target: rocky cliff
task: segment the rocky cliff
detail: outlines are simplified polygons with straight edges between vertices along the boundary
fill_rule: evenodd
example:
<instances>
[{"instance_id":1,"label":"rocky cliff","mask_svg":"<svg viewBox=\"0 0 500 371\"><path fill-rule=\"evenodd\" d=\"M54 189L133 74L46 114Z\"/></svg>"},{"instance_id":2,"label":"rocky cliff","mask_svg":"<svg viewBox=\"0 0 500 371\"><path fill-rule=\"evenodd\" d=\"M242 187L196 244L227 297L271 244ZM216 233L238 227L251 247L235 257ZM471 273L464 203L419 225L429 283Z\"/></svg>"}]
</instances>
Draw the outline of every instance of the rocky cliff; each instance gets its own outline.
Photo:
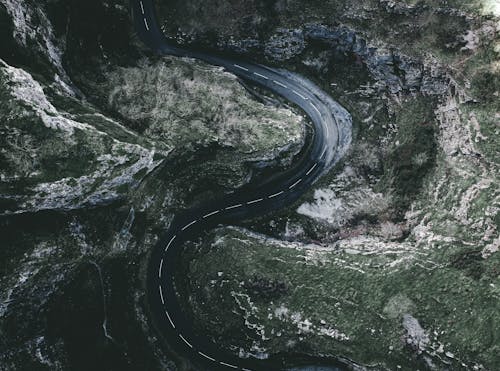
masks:
<instances>
[{"instance_id":1,"label":"rocky cliff","mask_svg":"<svg viewBox=\"0 0 500 371\"><path fill-rule=\"evenodd\" d=\"M0 235L0 334L0 368L8 370L33 369L136 369L169 367L171 355L158 354L145 310L143 280L149 251L177 211L213 195L231 191L247 183L265 167L286 167L301 149L306 135L303 116L293 108L241 85L235 77L219 69L191 60L157 57L144 48L134 36L127 1L66 2L62 1L5 1L0 2L1 37L0 48Z\"/></svg>"},{"instance_id":2,"label":"rocky cliff","mask_svg":"<svg viewBox=\"0 0 500 371\"><path fill-rule=\"evenodd\" d=\"M186 245L182 267L188 292L178 292L198 332L242 357L272 357L283 353L291 366L299 356L312 356L316 363L337 359L351 369L498 369L499 279L499 75L498 6L491 0L465 1L310 0L240 1L156 1L166 37L188 47L221 51L296 71L314 81L352 112L355 123L354 143L345 159L295 204L285 210L234 226L219 228ZM228 73L192 60L156 57L134 37L127 1L0 0L0 365L7 370L86 370L191 369L192 365L160 345L149 323L143 292L148 254L177 211L250 182L264 168L280 169L289 165L306 140L305 119L297 109L240 83Z\"/></svg>"},{"instance_id":3,"label":"rocky cliff","mask_svg":"<svg viewBox=\"0 0 500 371\"><path fill-rule=\"evenodd\" d=\"M167 38L183 44L235 53L300 72L317 82L352 112L356 131L351 150L344 163L314 187L307 196L288 210L245 224L244 228L218 230L197 244L186 247L186 265L193 321L200 331L239 355L270 358L280 353L340 357L353 367L381 369L495 369L500 363L494 327L498 327L499 169L499 124L498 7L493 2L371 1L220 1L215 4L193 0L159 5ZM225 302L216 308L206 305L216 297ZM221 19L220 14L235 15Z\"/></svg>"}]
</instances>

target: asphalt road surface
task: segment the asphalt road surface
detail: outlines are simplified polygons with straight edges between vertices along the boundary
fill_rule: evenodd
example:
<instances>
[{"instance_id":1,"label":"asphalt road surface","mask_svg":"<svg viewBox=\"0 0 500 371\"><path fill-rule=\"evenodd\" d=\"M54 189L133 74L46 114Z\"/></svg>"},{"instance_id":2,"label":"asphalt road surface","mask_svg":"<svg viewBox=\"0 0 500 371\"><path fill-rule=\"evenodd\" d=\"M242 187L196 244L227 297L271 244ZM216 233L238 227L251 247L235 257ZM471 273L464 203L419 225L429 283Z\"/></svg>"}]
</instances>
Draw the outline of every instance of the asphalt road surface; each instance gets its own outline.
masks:
<instances>
[{"instance_id":1,"label":"asphalt road surface","mask_svg":"<svg viewBox=\"0 0 500 371\"><path fill-rule=\"evenodd\" d=\"M159 54L195 58L213 65L220 66L243 80L274 92L302 109L312 122L314 131L308 149L290 169L228 195L207 202L194 209L188 210L175 217L170 227L152 252L148 269L147 290L148 302L153 321L160 337L177 352L182 353L198 364L209 369L269 370L282 368L284 359L296 358L298 363L308 363L307 359L296 355L278 355L269 360L243 359L222 350L210 340L195 334L177 298L174 274L184 242L215 226L263 214L289 205L298 199L320 176L324 174L342 157L351 142L351 117L348 112L310 81L290 72L240 60L225 58L193 50L187 50L168 44L156 21L156 13L152 0L131 0L136 31L142 41Z\"/></svg>"}]
</instances>

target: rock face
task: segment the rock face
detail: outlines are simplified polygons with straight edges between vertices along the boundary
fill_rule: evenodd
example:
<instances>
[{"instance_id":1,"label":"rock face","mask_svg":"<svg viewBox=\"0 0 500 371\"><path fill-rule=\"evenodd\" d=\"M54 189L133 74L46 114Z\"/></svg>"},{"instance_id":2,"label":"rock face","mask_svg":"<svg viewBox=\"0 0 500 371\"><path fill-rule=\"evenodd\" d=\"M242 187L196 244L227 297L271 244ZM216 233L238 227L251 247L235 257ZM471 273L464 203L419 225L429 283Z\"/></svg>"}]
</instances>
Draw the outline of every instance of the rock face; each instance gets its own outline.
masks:
<instances>
[{"instance_id":1,"label":"rock face","mask_svg":"<svg viewBox=\"0 0 500 371\"><path fill-rule=\"evenodd\" d=\"M97 113L90 114L87 119L72 117L56 109L45 94L41 84L34 79L32 75L19 68L12 67L2 61L2 94L6 102L1 113L3 124L2 147L4 167L1 174L4 205L3 214L33 212L41 210L66 210L78 208L106 205L122 198L123 191L135 187L140 179L139 174L146 175L160 163L160 159L154 160L155 151L152 146L144 147L133 142L135 134L111 119L102 116L97 118L109 127L103 130L87 122L96 120ZM108 133L113 129L130 138L130 142L121 140Z\"/></svg>"},{"instance_id":2,"label":"rock face","mask_svg":"<svg viewBox=\"0 0 500 371\"><path fill-rule=\"evenodd\" d=\"M336 358L357 369L496 369L500 363L496 326L500 322L498 306L499 192L498 149L499 127L498 16L484 13L493 2L453 1L453 6L433 1L374 1L226 0L216 1L156 1L167 38L189 45L214 48L287 68L308 76L348 108L355 120L357 136L343 164L322 179L300 202L281 212L245 223L244 228L222 227L187 245L181 268L189 272L185 284L190 292L178 292L197 331L238 356L265 358L281 353ZM262 167L285 168L304 144L303 117L269 97L259 101L230 74L194 61L153 57L135 38L126 1L0 0L0 368L8 370L127 370L192 368L187 359L175 364L169 351L160 347L147 319L144 296L144 279L148 253L177 211L249 182Z\"/></svg>"},{"instance_id":3,"label":"rock face","mask_svg":"<svg viewBox=\"0 0 500 371\"><path fill-rule=\"evenodd\" d=\"M358 131L345 163L317 184L303 200L280 214L247 223L245 229L219 229L186 250L185 264L188 270L189 306L199 332L212 337L215 342L242 356L267 357L290 351L352 360L351 367L373 366L382 369L494 369L500 362L497 345L492 345L490 323L499 323L497 298L500 194L495 185L499 180L498 129L500 85L498 63L498 13L486 3L459 1L453 3L385 1L341 1L308 2L298 1L220 1L216 5L190 0L159 8L165 20L164 29L166 36L181 43L224 50L291 69L315 79L351 112ZM208 14L239 11L240 18L214 22ZM269 292L266 288L278 285L286 289ZM216 299L221 306L207 306Z\"/></svg>"},{"instance_id":4,"label":"rock face","mask_svg":"<svg viewBox=\"0 0 500 371\"><path fill-rule=\"evenodd\" d=\"M276 32L265 45L264 53L267 56L278 61L283 61L288 60L301 53L305 48L304 33L300 30L277 29Z\"/></svg>"},{"instance_id":5,"label":"rock face","mask_svg":"<svg viewBox=\"0 0 500 371\"><path fill-rule=\"evenodd\" d=\"M230 191L249 182L262 168L287 166L304 145L305 135L303 116L271 98L265 103L228 73L194 61L152 56L134 39L127 1L90 1L86 2L1 0L0 5L0 233L0 365L2 370L43 369L171 369L170 355L158 354L144 305L144 269L150 250L175 213L212 195Z\"/></svg>"},{"instance_id":6,"label":"rock face","mask_svg":"<svg viewBox=\"0 0 500 371\"><path fill-rule=\"evenodd\" d=\"M173 151L172 155L177 157L184 156L208 149L223 149L212 154L213 159L204 158L203 167L207 177L213 177L212 181L217 182L228 191L244 184L250 179L252 166L262 167L273 164L288 165L304 143L304 123L301 117L289 109L270 107L258 102L237 82L235 77L216 68L192 61L167 58L155 63L141 62L139 67L121 68L111 71L106 82L98 87L109 107L128 120L146 138ZM221 172L225 174L224 178L219 177Z\"/></svg>"}]
</instances>

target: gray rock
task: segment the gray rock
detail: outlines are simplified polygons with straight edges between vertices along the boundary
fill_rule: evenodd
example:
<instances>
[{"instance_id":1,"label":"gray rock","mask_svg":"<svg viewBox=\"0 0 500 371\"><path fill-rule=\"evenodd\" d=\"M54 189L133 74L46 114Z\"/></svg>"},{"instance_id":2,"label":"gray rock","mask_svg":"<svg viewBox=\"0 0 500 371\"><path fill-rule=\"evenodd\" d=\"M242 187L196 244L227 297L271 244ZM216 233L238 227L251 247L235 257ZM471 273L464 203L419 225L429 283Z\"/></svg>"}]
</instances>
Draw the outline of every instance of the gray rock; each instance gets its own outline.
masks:
<instances>
[{"instance_id":1,"label":"gray rock","mask_svg":"<svg viewBox=\"0 0 500 371\"><path fill-rule=\"evenodd\" d=\"M266 42L264 50L265 50L265 55L270 58L279 61L284 61L292 58L302 53L306 46L303 31L300 29L289 29L279 28L273 36Z\"/></svg>"},{"instance_id":2,"label":"gray rock","mask_svg":"<svg viewBox=\"0 0 500 371\"><path fill-rule=\"evenodd\" d=\"M419 353L422 353L430 342L429 336L426 332L421 326L418 320L409 314L405 314L403 317L402 324L405 329L407 333L405 337L407 344L413 348Z\"/></svg>"}]
</instances>

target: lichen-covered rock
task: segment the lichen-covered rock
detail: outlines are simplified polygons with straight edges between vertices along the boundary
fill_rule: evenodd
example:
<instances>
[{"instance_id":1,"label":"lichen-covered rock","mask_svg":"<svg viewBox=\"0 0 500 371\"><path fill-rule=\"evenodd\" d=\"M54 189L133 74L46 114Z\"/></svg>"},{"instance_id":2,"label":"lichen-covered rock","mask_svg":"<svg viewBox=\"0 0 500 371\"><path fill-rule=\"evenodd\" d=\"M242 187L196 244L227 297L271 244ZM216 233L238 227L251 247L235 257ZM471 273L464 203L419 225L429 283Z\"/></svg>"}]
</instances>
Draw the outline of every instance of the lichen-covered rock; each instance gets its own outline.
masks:
<instances>
[{"instance_id":1,"label":"lichen-covered rock","mask_svg":"<svg viewBox=\"0 0 500 371\"><path fill-rule=\"evenodd\" d=\"M122 199L128 190L138 184L138 174L146 175L160 163L159 159L154 159L155 151L152 146L144 147L132 142L123 142L93 126L91 116L84 122L80 122L66 113L59 112L49 101L40 83L24 70L10 66L0 60L1 85L0 90L5 102L0 113L0 118L3 122L1 151L3 167L0 175L2 192L1 201L5 205L1 213L35 212L41 210L63 210L103 205ZM132 137L137 136L112 120L107 120L108 125Z\"/></svg>"},{"instance_id":2,"label":"lichen-covered rock","mask_svg":"<svg viewBox=\"0 0 500 371\"><path fill-rule=\"evenodd\" d=\"M382 369L495 369L500 362L495 330L498 317L499 201L498 136L498 11L491 1L356 1L228 1L176 0L156 3L168 38L184 43L239 53L307 75L349 109L355 121L356 137L343 163L318 182L305 197L286 210L248 222L245 229L221 228L186 246L183 262L188 293L179 290L179 297L198 332L241 357L265 358L278 353L336 357L356 368L371 366ZM0 0L0 334L0 368L8 370L29 369L175 369L167 349L160 348L144 307L144 278L148 253L178 211L246 183L263 166L286 166L303 144L302 118L289 108L268 106L256 101L230 74L194 61L153 57L135 39L126 1Z\"/></svg>"},{"instance_id":3,"label":"lichen-covered rock","mask_svg":"<svg viewBox=\"0 0 500 371\"><path fill-rule=\"evenodd\" d=\"M157 62L144 61L136 67L122 68L111 71L107 77L107 81L99 87L108 106L123 117L145 137L166 148L173 151L173 155L187 157L203 149L212 148L214 160L204 159L204 166L208 170L214 165L225 173L224 178L219 175L212 181L218 182L229 190L242 185L250 179L252 163L260 167L273 164L287 165L304 144L304 125L302 117L288 109L274 107L258 102L239 84L234 76L214 67L210 67L198 62L173 58L166 58ZM221 163L227 170L220 169Z\"/></svg>"},{"instance_id":4,"label":"lichen-covered rock","mask_svg":"<svg viewBox=\"0 0 500 371\"><path fill-rule=\"evenodd\" d=\"M305 47L304 33L300 30L277 29L275 34L268 41L265 46L265 53L268 57L278 61L284 61L301 54Z\"/></svg>"},{"instance_id":5,"label":"lichen-covered rock","mask_svg":"<svg viewBox=\"0 0 500 371\"><path fill-rule=\"evenodd\" d=\"M205 196L232 190L252 180L255 171L270 166L287 166L304 143L305 135L303 117L278 102L274 105L260 103L230 74L196 61L149 56L132 36L131 24L126 1L92 1L68 3L64 1L0 0L0 236L0 369L5 370L34 369L98 369L108 364L123 370L173 367L168 354L157 348L145 311L143 281L148 254L177 211L202 200ZM84 357L80 349L88 350Z\"/></svg>"},{"instance_id":6,"label":"lichen-covered rock","mask_svg":"<svg viewBox=\"0 0 500 371\"><path fill-rule=\"evenodd\" d=\"M457 1L453 3L331 0L322 2L278 1L268 4L273 9L256 7L257 2L245 2L250 8L239 8L240 2L221 2L215 7L263 15L256 24L244 24L245 13L239 19L214 25L201 13L196 16L203 29L192 23L185 27L199 0L176 2L175 19L166 8L160 10L166 20L165 33L174 38L178 31L193 35L188 42L247 54L257 59L300 71L317 81L352 112L357 131L352 146L341 166L316 184L308 195L288 210L246 224L249 230L220 229L199 243L195 254L186 249L185 265L190 267L190 306L197 329L236 354L261 357L289 351L348 358L356 364L384 369L491 369L500 363L488 323L499 322L497 297L500 195L496 185L499 181L498 98L500 87L498 61L498 14L488 2ZM279 283L294 290L276 290L270 298L266 285L257 293L258 282ZM223 304L210 309L203 304L211 299ZM246 331L241 337L234 335L244 322ZM326 332L337 335L328 340L322 336ZM252 40L250 48L239 47Z\"/></svg>"},{"instance_id":7,"label":"lichen-covered rock","mask_svg":"<svg viewBox=\"0 0 500 371\"><path fill-rule=\"evenodd\" d=\"M310 355L338 357L353 360L355 364L374 365L382 369L422 367L441 369L445 367L490 369L498 360L496 345L483 340L491 336L489 321L499 321L495 295L495 261L485 262L482 281L470 279L468 274L449 265L448 258L452 251L436 253L415 251L410 242L388 242L373 237L360 243L363 236L348 236L345 241L322 245L279 241L241 229L227 228L215 231L201 244L187 245L185 252L189 275L187 282L190 295L190 311L197 331L223 347L245 356L265 358L280 352L304 352ZM280 282L282 290L268 290L269 284ZM222 304L217 306L211 304L215 299Z\"/></svg>"}]
</instances>

